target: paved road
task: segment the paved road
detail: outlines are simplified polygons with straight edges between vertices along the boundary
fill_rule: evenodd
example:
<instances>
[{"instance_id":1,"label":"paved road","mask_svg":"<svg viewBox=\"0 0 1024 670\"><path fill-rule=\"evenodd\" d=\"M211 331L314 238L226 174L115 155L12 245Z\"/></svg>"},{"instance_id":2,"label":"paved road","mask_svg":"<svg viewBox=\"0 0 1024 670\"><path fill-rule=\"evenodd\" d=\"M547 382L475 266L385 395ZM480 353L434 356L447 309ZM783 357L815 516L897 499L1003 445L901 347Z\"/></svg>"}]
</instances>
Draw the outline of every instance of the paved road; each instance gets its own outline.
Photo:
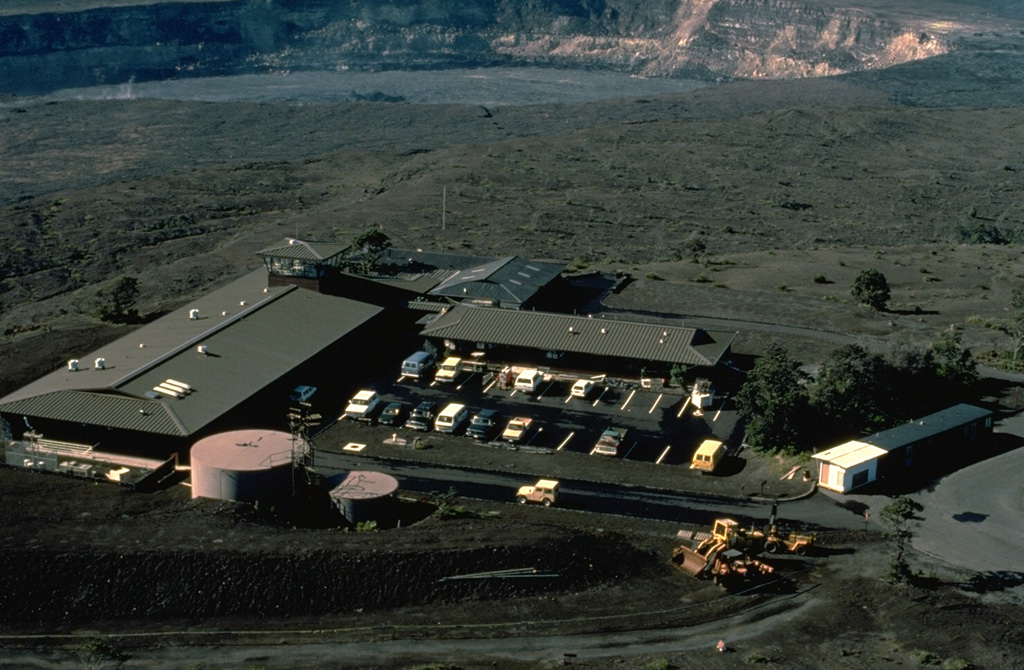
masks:
<instances>
[{"instance_id":1,"label":"paved road","mask_svg":"<svg viewBox=\"0 0 1024 670\"><path fill-rule=\"evenodd\" d=\"M733 518L745 525L753 523L763 524L769 516L770 505L762 502L718 496L702 495L631 486L562 479L560 484L558 508L653 519L710 527L714 519L725 516ZM456 468L420 463L324 452L317 452L317 470L327 475L337 474L360 469L375 469L397 477L404 490L426 493L454 491L461 496L484 500L511 503L515 490L526 482L520 474L463 468ZM847 529L860 527L863 519L826 497L816 495L808 499L785 503L780 508L781 520L800 520L802 525L817 528Z\"/></svg>"}]
</instances>

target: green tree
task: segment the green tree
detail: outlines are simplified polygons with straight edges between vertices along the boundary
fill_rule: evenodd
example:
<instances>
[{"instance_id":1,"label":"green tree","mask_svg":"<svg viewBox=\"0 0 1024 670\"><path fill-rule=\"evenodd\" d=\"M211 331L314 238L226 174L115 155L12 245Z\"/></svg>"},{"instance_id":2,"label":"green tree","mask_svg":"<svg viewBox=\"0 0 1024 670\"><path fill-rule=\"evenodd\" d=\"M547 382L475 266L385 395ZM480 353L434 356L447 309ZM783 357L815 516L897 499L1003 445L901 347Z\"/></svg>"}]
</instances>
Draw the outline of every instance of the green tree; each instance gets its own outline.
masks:
<instances>
[{"instance_id":1,"label":"green tree","mask_svg":"<svg viewBox=\"0 0 1024 670\"><path fill-rule=\"evenodd\" d=\"M350 243L354 252L359 255L360 270L365 274L372 272L384 252L393 245L390 238L380 230L371 228L355 236Z\"/></svg>"},{"instance_id":2,"label":"green tree","mask_svg":"<svg viewBox=\"0 0 1024 670\"><path fill-rule=\"evenodd\" d=\"M670 370L670 382L675 386L682 388L686 387L686 375L691 366L680 364L673 364Z\"/></svg>"},{"instance_id":3,"label":"green tree","mask_svg":"<svg viewBox=\"0 0 1024 670\"><path fill-rule=\"evenodd\" d=\"M831 438L827 433L839 434L859 432L872 426L887 423L887 413L881 408L889 406L892 401L889 388L890 372L888 364L881 355L871 353L859 345L854 344L841 347L833 351L826 362L821 365L811 405L824 420L818 423L831 429L823 431L826 437Z\"/></svg>"},{"instance_id":4,"label":"green tree","mask_svg":"<svg viewBox=\"0 0 1024 670\"><path fill-rule=\"evenodd\" d=\"M772 345L767 352L756 361L736 396L736 402L739 412L747 421L747 441L753 448L771 453L788 448L798 448L804 432L804 421L808 413L809 399L806 387L807 375L801 371L799 362L791 358L787 352L777 345Z\"/></svg>"},{"instance_id":5,"label":"green tree","mask_svg":"<svg viewBox=\"0 0 1024 670\"><path fill-rule=\"evenodd\" d=\"M139 295L138 280L132 276L123 276L110 287L97 291L95 312L97 317L104 321L112 323L131 323L139 320L139 313L136 307L136 301Z\"/></svg>"},{"instance_id":6,"label":"green tree","mask_svg":"<svg viewBox=\"0 0 1024 670\"><path fill-rule=\"evenodd\" d=\"M868 269L861 272L854 281L851 292L858 301L869 306L877 311L884 311L890 298L890 289L884 274L874 269Z\"/></svg>"},{"instance_id":7,"label":"green tree","mask_svg":"<svg viewBox=\"0 0 1024 670\"><path fill-rule=\"evenodd\" d=\"M949 396L953 398L959 396L978 379L977 365L970 350L965 346L962 340L962 333L959 328L954 326L943 332L939 339L931 346L931 352L935 365L935 372L937 377L944 385Z\"/></svg>"},{"instance_id":8,"label":"green tree","mask_svg":"<svg viewBox=\"0 0 1024 670\"><path fill-rule=\"evenodd\" d=\"M929 414L941 404L940 383L936 376L934 359L931 350L907 344L899 344L889 351L886 357L889 369L889 380L887 384L892 397L891 412L901 420L908 420Z\"/></svg>"},{"instance_id":9,"label":"green tree","mask_svg":"<svg viewBox=\"0 0 1024 670\"><path fill-rule=\"evenodd\" d=\"M904 583L910 580L911 574L906 557L906 545L913 536L908 524L924 509L921 504L906 496L899 496L882 509L879 515L880 521L888 528L888 535L893 543L893 554L889 566L888 581L895 583Z\"/></svg>"}]
</instances>

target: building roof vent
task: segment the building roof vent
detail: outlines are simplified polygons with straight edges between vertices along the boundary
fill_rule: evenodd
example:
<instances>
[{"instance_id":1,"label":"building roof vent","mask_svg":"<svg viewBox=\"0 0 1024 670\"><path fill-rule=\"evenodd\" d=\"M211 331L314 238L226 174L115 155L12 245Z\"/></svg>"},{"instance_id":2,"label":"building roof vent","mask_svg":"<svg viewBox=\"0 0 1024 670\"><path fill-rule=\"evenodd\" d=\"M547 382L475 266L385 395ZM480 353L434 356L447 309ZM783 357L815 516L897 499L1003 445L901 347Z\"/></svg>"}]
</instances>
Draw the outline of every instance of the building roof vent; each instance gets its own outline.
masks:
<instances>
[{"instance_id":1,"label":"building roof vent","mask_svg":"<svg viewBox=\"0 0 1024 670\"><path fill-rule=\"evenodd\" d=\"M573 326L569 326L568 328L568 332L571 334L575 333L576 332L574 327Z\"/></svg>"},{"instance_id":2,"label":"building roof vent","mask_svg":"<svg viewBox=\"0 0 1024 670\"><path fill-rule=\"evenodd\" d=\"M243 300L241 300L239 304L241 305L239 306L245 306L247 303L247 301Z\"/></svg>"},{"instance_id":3,"label":"building roof vent","mask_svg":"<svg viewBox=\"0 0 1024 670\"><path fill-rule=\"evenodd\" d=\"M197 320L199 317L199 310L194 308L189 310L189 319L192 320Z\"/></svg>"},{"instance_id":4,"label":"building roof vent","mask_svg":"<svg viewBox=\"0 0 1024 670\"><path fill-rule=\"evenodd\" d=\"M70 359L67 363L67 367L69 371L79 371L79 359Z\"/></svg>"},{"instance_id":5,"label":"building roof vent","mask_svg":"<svg viewBox=\"0 0 1024 670\"><path fill-rule=\"evenodd\" d=\"M203 355L207 355L208 353L208 346L204 344L199 344L196 349L199 354Z\"/></svg>"},{"instance_id":6,"label":"building roof vent","mask_svg":"<svg viewBox=\"0 0 1024 670\"><path fill-rule=\"evenodd\" d=\"M94 368L100 370L105 369L105 358L101 357L97 357L94 362Z\"/></svg>"},{"instance_id":7,"label":"building roof vent","mask_svg":"<svg viewBox=\"0 0 1024 670\"><path fill-rule=\"evenodd\" d=\"M603 326L600 330L600 333L603 334L607 334L608 330L604 327Z\"/></svg>"}]
</instances>

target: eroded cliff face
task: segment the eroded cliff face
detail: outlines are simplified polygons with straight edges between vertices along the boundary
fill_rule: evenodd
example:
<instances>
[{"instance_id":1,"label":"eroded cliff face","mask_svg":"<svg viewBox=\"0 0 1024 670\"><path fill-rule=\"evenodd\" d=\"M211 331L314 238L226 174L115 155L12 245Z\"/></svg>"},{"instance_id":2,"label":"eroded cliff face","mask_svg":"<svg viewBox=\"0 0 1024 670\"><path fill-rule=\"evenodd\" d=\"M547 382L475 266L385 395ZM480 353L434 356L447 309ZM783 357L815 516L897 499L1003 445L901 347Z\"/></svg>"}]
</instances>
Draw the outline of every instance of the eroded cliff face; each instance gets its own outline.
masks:
<instances>
[{"instance_id":1,"label":"eroded cliff face","mask_svg":"<svg viewBox=\"0 0 1024 670\"><path fill-rule=\"evenodd\" d=\"M335 2L331 0L256 0L194 3L183 2L100 8L74 13L40 13L0 17L0 92L39 93L58 88L192 75L213 75L281 69L392 68L434 68L504 64L607 68L649 76L781 78L828 75L892 65L944 53L950 48L947 40L860 12L824 8L789 0L412 0Z\"/></svg>"}]
</instances>

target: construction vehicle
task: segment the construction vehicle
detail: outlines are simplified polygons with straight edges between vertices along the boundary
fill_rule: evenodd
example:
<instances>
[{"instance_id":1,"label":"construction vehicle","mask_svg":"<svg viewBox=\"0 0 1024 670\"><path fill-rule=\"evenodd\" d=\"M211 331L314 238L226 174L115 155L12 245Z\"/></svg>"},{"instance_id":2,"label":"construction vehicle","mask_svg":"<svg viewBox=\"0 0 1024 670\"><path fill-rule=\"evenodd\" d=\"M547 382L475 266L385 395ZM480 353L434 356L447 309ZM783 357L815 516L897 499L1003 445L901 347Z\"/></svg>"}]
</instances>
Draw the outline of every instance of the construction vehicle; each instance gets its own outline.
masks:
<instances>
[{"instance_id":1,"label":"construction vehicle","mask_svg":"<svg viewBox=\"0 0 1024 670\"><path fill-rule=\"evenodd\" d=\"M769 553L789 552L802 556L807 554L809 549L813 546L816 540L816 534L805 534L779 529L777 521L777 503L773 503L767 531L764 538L764 549Z\"/></svg>"},{"instance_id":2,"label":"construction vehicle","mask_svg":"<svg viewBox=\"0 0 1024 670\"><path fill-rule=\"evenodd\" d=\"M518 489L516 500L520 504L525 504L529 502L542 504L543 506L548 507L554 504L557 496L559 482L555 480L550 480L542 479L537 481L535 485L529 486L523 486Z\"/></svg>"},{"instance_id":3,"label":"construction vehicle","mask_svg":"<svg viewBox=\"0 0 1024 670\"><path fill-rule=\"evenodd\" d=\"M764 548L765 533L754 529L748 530L741 528L734 519L717 519L714 523L711 536L701 540L694 548L682 543L674 550L671 561L680 569L695 577L712 580L717 584L730 588L751 584L764 578L774 572L773 567L755 558Z\"/></svg>"}]
</instances>

